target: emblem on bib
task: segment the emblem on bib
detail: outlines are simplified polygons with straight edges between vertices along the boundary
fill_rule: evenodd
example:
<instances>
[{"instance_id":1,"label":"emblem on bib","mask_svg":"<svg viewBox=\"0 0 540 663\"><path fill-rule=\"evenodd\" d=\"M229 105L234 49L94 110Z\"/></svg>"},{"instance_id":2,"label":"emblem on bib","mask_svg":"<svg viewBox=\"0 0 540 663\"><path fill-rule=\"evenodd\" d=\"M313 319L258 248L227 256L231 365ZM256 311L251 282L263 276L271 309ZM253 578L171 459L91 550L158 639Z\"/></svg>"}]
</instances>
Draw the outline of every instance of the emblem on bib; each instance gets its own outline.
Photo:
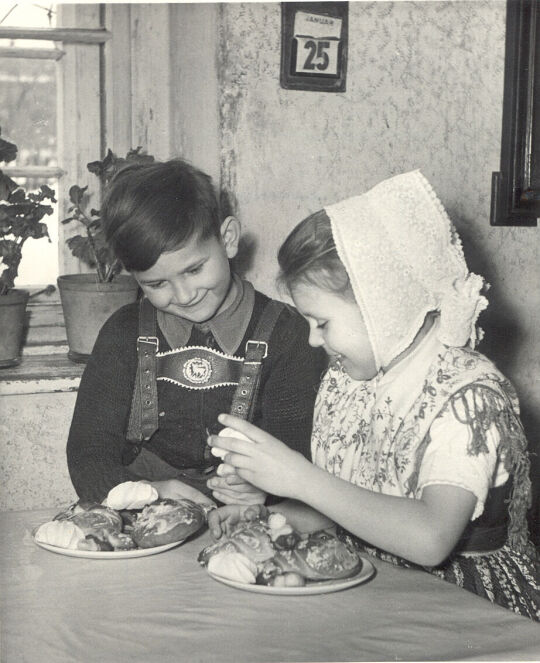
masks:
<instances>
[{"instance_id":1,"label":"emblem on bib","mask_svg":"<svg viewBox=\"0 0 540 663\"><path fill-rule=\"evenodd\" d=\"M210 361L201 357L194 357L185 362L182 371L185 378L190 382L197 384L203 384L209 381L212 374L212 367Z\"/></svg>"}]
</instances>

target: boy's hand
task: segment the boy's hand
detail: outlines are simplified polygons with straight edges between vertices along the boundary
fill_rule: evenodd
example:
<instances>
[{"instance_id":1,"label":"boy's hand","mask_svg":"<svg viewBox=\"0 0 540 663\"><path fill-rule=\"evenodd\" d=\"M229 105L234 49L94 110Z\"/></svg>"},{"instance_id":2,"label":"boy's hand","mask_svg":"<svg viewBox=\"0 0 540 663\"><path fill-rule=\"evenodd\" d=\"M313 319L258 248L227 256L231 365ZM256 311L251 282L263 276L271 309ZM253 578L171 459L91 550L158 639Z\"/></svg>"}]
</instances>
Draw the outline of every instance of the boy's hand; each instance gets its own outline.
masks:
<instances>
[{"instance_id":1,"label":"boy's hand","mask_svg":"<svg viewBox=\"0 0 540 663\"><path fill-rule=\"evenodd\" d=\"M298 490L302 485L307 475L313 468L312 464L298 452L292 450L276 438L248 422L227 414L222 414L217 418L223 425L243 434L244 439L232 438L232 433L226 437L211 435L208 444L228 453L219 453L225 464L234 466L238 476L268 493L284 497L299 499Z\"/></svg>"},{"instance_id":2,"label":"boy's hand","mask_svg":"<svg viewBox=\"0 0 540 663\"><path fill-rule=\"evenodd\" d=\"M232 527L242 520L253 520L268 516L268 509L262 505L235 505L229 505L212 510L208 516L208 526L213 537L219 539L224 532L227 536Z\"/></svg>"},{"instance_id":3,"label":"boy's hand","mask_svg":"<svg viewBox=\"0 0 540 663\"><path fill-rule=\"evenodd\" d=\"M200 491L176 479L170 479L168 480L148 482L156 489L160 498L165 499L177 499L186 498L198 503L210 506L215 506L214 501L209 497L205 495Z\"/></svg>"},{"instance_id":4,"label":"boy's hand","mask_svg":"<svg viewBox=\"0 0 540 663\"><path fill-rule=\"evenodd\" d=\"M207 486L212 489L213 496L225 504L236 504L247 505L264 504L267 494L238 476L234 467L225 463L222 463L218 466L217 475L207 482Z\"/></svg>"}]
</instances>

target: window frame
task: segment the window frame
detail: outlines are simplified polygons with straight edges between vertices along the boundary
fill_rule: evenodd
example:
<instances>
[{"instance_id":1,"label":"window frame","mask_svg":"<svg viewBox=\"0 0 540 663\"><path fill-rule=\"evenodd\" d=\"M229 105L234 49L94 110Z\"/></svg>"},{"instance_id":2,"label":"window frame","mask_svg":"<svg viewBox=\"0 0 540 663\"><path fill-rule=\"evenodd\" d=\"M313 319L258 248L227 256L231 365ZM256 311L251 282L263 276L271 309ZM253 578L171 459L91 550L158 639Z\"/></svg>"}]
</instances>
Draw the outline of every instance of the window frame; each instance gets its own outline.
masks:
<instances>
[{"instance_id":1,"label":"window frame","mask_svg":"<svg viewBox=\"0 0 540 663\"><path fill-rule=\"evenodd\" d=\"M71 185L77 183L88 161L98 158L102 153L103 117L101 94L95 105L94 118L98 118L97 139L91 155L82 165L76 155L90 152L78 145L84 138L84 132L79 132L71 126L77 116L64 91L70 89L81 88L79 70L86 61L79 51L81 47L97 47L93 71L85 71L89 79L98 78L98 91L102 91L102 48L112 37L112 33L103 27L103 12L100 4L86 5L86 10L78 11L77 7L67 7L58 6L60 19L66 15L68 21L77 20L78 14L83 23L89 21L99 23L98 27L70 27L36 28L0 26L0 39L53 41L55 48L0 47L0 57L55 60L58 64L57 130L59 167L41 167L29 166L11 167L7 166L2 169L9 177L41 177L45 179L55 178L58 182L59 219L66 218L69 201L68 190ZM65 246L69 230L59 226L58 241L59 273L80 272L85 268L70 255ZM89 18L88 8L93 9L94 16ZM68 59L73 61L66 65ZM78 232L73 228L72 233Z\"/></svg>"},{"instance_id":2,"label":"window frame","mask_svg":"<svg viewBox=\"0 0 540 663\"><path fill-rule=\"evenodd\" d=\"M57 5L61 25L76 25L76 27L35 28L0 26L0 38L19 40L27 39L54 42L54 48L26 47L22 46L0 47L0 57L55 60L57 64L57 115L58 167L24 166L5 166L1 169L11 177L37 177L46 179L55 178L57 182L58 214L59 222L58 237L58 251L59 273L80 273L87 268L72 256L66 244L66 238L81 231L75 226L63 226L59 220L68 217L69 189L73 184L85 185L87 175L86 164L102 155L104 134L103 49L113 36L104 26L104 6L97 4ZM43 376L50 373L50 360L62 364L67 345L63 315L57 290L52 294L40 294L46 283L23 287L30 291L32 297L28 305L28 332L22 354L37 365L36 375L40 374L40 356L43 357ZM20 367L16 367L12 375L0 374L3 382L16 380L15 376ZM71 373L78 377L81 371L79 365L73 364ZM95 207L99 206L99 200L95 200Z\"/></svg>"},{"instance_id":3,"label":"window frame","mask_svg":"<svg viewBox=\"0 0 540 663\"><path fill-rule=\"evenodd\" d=\"M492 189L490 221L492 226L537 226L540 215L540 186L534 187L534 180L540 181L540 121L534 122L535 110L540 106L540 10L536 0L507 0L503 112L500 171L492 173Z\"/></svg>"}]
</instances>

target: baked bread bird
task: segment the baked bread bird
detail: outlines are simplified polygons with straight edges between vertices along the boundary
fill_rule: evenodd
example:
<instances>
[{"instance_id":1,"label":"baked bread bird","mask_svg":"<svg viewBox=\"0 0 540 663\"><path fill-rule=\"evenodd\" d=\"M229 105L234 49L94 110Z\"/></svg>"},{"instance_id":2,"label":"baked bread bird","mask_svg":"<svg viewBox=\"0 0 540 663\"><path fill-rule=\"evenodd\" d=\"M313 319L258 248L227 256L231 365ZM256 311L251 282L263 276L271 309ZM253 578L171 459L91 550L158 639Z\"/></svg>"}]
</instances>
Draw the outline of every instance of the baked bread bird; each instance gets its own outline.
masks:
<instances>
[{"instance_id":1,"label":"baked bread bird","mask_svg":"<svg viewBox=\"0 0 540 663\"><path fill-rule=\"evenodd\" d=\"M103 503L79 501L56 515L53 520L46 523L36 530L36 541L64 548L91 551L127 551L139 548L152 548L171 543L181 542L199 530L206 522L207 506L196 503L186 498L174 499L159 499L155 489L143 481L120 484L112 489Z\"/></svg>"},{"instance_id":2,"label":"baked bread bird","mask_svg":"<svg viewBox=\"0 0 540 663\"><path fill-rule=\"evenodd\" d=\"M148 548L158 546L177 541L182 541L200 529L206 522L205 510L203 506L185 498L176 500L168 499L162 499L152 504L145 506L134 522L131 535L136 544L140 548Z\"/></svg>"},{"instance_id":3,"label":"baked bread bird","mask_svg":"<svg viewBox=\"0 0 540 663\"><path fill-rule=\"evenodd\" d=\"M274 513L267 518L261 518L250 521L241 521L217 542L203 549L198 556L198 562L212 573L234 581L276 586L301 586L310 582L342 579L351 577L360 571L363 563L357 553L331 533L323 530L302 536L289 525L282 514Z\"/></svg>"}]
</instances>

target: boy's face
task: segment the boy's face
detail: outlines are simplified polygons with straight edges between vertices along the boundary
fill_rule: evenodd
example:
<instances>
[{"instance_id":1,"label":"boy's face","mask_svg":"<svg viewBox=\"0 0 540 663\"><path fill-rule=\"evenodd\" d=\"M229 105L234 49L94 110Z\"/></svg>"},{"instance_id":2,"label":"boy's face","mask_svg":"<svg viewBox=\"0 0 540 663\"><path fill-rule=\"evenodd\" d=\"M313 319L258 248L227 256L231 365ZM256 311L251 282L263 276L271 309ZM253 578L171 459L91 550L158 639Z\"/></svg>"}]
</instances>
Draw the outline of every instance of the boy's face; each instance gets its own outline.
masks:
<instances>
[{"instance_id":1,"label":"boy's face","mask_svg":"<svg viewBox=\"0 0 540 663\"><path fill-rule=\"evenodd\" d=\"M206 322L225 309L235 294L230 292L232 283L229 260L237 254L240 229L238 221L233 217L229 217L221 224L221 238L213 236L208 239L192 237L179 249L161 254L156 263L146 271L132 273L151 303L158 309L195 323Z\"/></svg>"}]
</instances>

